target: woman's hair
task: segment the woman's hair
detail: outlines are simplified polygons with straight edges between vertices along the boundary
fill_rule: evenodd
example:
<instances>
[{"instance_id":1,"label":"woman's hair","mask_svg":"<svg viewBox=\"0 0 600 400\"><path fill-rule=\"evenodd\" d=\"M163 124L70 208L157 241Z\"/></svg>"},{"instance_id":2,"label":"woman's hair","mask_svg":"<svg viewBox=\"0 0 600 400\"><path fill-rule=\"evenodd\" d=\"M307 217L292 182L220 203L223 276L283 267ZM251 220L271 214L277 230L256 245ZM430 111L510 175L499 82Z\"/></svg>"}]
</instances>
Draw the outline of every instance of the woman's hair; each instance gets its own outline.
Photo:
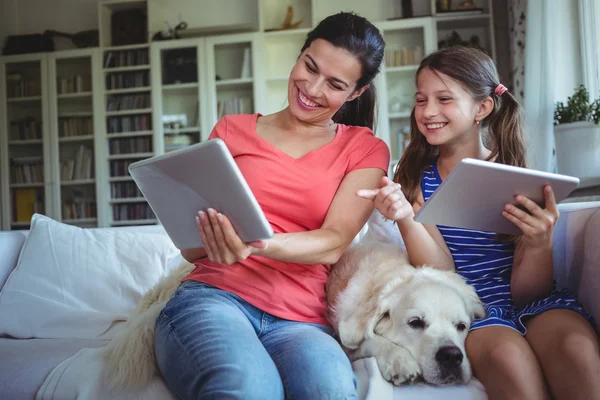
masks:
<instances>
[{"instance_id":1,"label":"woman's hair","mask_svg":"<svg viewBox=\"0 0 600 400\"><path fill-rule=\"evenodd\" d=\"M368 84L369 88L363 92L361 96L344 104L333 117L334 122L347 125L364 126L374 130L376 110L376 91L373 80L378 73L384 56L385 43L378 29L364 18L349 12L342 12L330 16L321 21L313 30L309 32L302 48L301 53L310 46L315 39L324 39L336 47L346 50L354 56L360 63L362 67L362 74L357 83L355 91Z\"/></svg>"},{"instance_id":2,"label":"woman's hair","mask_svg":"<svg viewBox=\"0 0 600 400\"><path fill-rule=\"evenodd\" d=\"M457 82L470 93L475 101L481 101L490 96L494 101L494 108L488 116L479 122L484 132L487 127L487 134L483 141L491 152L487 159L495 162L522 167L526 166L525 146L523 137L522 108L510 92L506 91L500 96L494 93L499 84L499 76L493 60L485 53L477 49L463 46L457 46L440 50L431 54L422 60L416 74L417 79L420 72L427 68L437 74L444 74ZM402 189L408 201L412 203L416 200L420 186L420 180L424 171L437 157L439 149L429 144L424 136L417 128L414 107L410 117L411 134L410 141L395 171L394 181L402 185Z\"/></svg>"}]
</instances>

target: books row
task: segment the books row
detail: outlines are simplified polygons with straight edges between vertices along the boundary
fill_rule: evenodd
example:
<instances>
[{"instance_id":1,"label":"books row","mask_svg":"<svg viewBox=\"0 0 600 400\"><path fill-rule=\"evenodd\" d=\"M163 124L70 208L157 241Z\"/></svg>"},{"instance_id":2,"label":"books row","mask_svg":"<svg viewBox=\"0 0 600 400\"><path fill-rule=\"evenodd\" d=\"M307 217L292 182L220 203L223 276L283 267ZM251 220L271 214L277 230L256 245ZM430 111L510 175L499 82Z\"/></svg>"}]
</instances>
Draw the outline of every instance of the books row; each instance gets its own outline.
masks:
<instances>
[{"instance_id":1,"label":"books row","mask_svg":"<svg viewBox=\"0 0 600 400\"><path fill-rule=\"evenodd\" d=\"M234 98L223 100L219 100L217 103L217 112L219 120L225 115L234 114L248 114L253 113L253 103L251 97L232 97Z\"/></svg>"},{"instance_id":2,"label":"books row","mask_svg":"<svg viewBox=\"0 0 600 400\"><path fill-rule=\"evenodd\" d=\"M58 94L62 94L83 92L87 92L91 91L92 86L91 77L90 75L82 76L84 75L77 75L70 77L57 77L57 90Z\"/></svg>"},{"instance_id":3,"label":"books row","mask_svg":"<svg viewBox=\"0 0 600 400\"><path fill-rule=\"evenodd\" d=\"M147 114L132 116L115 117L111 117L107 119L107 129L109 134L114 133L122 133L142 131L146 131L151 130L151 115Z\"/></svg>"},{"instance_id":4,"label":"books row","mask_svg":"<svg viewBox=\"0 0 600 400\"><path fill-rule=\"evenodd\" d=\"M149 86L149 75L148 71L143 71L139 72L131 72L115 73L109 74L106 78L106 87L108 90L115 89L133 88L140 87L145 87Z\"/></svg>"},{"instance_id":5,"label":"books row","mask_svg":"<svg viewBox=\"0 0 600 400\"><path fill-rule=\"evenodd\" d=\"M87 180L93 178L93 151L81 145L73 159L66 160L61 162L61 181Z\"/></svg>"},{"instance_id":6,"label":"books row","mask_svg":"<svg viewBox=\"0 0 600 400\"><path fill-rule=\"evenodd\" d=\"M65 200L62 205L62 219L68 219L72 220L93 218L97 218L97 205L95 199L76 196L72 198Z\"/></svg>"},{"instance_id":7,"label":"books row","mask_svg":"<svg viewBox=\"0 0 600 400\"><path fill-rule=\"evenodd\" d=\"M11 183L17 184L44 183L44 172L43 157L35 156L31 157L12 158L10 169Z\"/></svg>"},{"instance_id":8,"label":"books row","mask_svg":"<svg viewBox=\"0 0 600 400\"><path fill-rule=\"evenodd\" d=\"M116 51L106 52L104 60L104 68L113 68L130 66L143 65L149 65L149 54L148 49L138 49L136 50Z\"/></svg>"},{"instance_id":9,"label":"books row","mask_svg":"<svg viewBox=\"0 0 600 400\"><path fill-rule=\"evenodd\" d=\"M20 73L7 73L7 83L6 89L8 98L30 97L37 96L41 96L41 87L40 82L26 77Z\"/></svg>"},{"instance_id":10,"label":"books row","mask_svg":"<svg viewBox=\"0 0 600 400\"><path fill-rule=\"evenodd\" d=\"M129 165L136 161L136 159L130 159L126 160L111 160L109 169L110 177L124 177L129 176L128 169Z\"/></svg>"},{"instance_id":11,"label":"books row","mask_svg":"<svg viewBox=\"0 0 600 400\"><path fill-rule=\"evenodd\" d=\"M131 110L134 109L149 108L151 105L150 94L131 95L109 96L107 100L107 111Z\"/></svg>"},{"instance_id":12,"label":"books row","mask_svg":"<svg viewBox=\"0 0 600 400\"><path fill-rule=\"evenodd\" d=\"M112 182L111 185L111 198L113 199L132 198L143 197L143 196L137 185L133 182Z\"/></svg>"},{"instance_id":13,"label":"books row","mask_svg":"<svg viewBox=\"0 0 600 400\"><path fill-rule=\"evenodd\" d=\"M152 137L149 136L145 137L137 137L118 139L111 139L109 143L109 153L112 155L122 154L143 153L147 153L152 152Z\"/></svg>"},{"instance_id":14,"label":"books row","mask_svg":"<svg viewBox=\"0 0 600 400\"><path fill-rule=\"evenodd\" d=\"M42 139L42 134L41 123L35 118L31 117L27 117L23 119L10 122L9 140L13 141L28 140Z\"/></svg>"},{"instance_id":15,"label":"books row","mask_svg":"<svg viewBox=\"0 0 600 400\"><path fill-rule=\"evenodd\" d=\"M93 135L94 130L93 127L93 119L89 117L70 117L68 118L60 118L58 123L59 127L59 137L89 136Z\"/></svg>"},{"instance_id":16,"label":"books row","mask_svg":"<svg viewBox=\"0 0 600 400\"><path fill-rule=\"evenodd\" d=\"M153 219L155 218L155 216L149 205L146 203L132 203L128 204L117 204L112 207L114 221L125 221Z\"/></svg>"}]
</instances>

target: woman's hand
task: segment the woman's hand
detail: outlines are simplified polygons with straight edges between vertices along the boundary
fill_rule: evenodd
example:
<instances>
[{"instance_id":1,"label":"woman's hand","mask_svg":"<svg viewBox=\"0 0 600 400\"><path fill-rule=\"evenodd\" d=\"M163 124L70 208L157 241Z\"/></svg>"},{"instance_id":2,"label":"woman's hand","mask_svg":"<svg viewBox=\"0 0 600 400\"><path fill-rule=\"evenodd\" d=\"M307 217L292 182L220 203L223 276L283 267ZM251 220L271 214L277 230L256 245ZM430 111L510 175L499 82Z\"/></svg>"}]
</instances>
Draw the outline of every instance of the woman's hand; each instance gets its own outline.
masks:
<instances>
[{"instance_id":1,"label":"woman's hand","mask_svg":"<svg viewBox=\"0 0 600 400\"><path fill-rule=\"evenodd\" d=\"M268 242L264 240L244 243L237 234L230 221L227 217L213 209L208 208L207 212L200 211L196 220L201 234L201 238L206 250L207 256L211 261L223 264L232 264L245 259L252 254L267 248Z\"/></svg>"},{"instance_id":2,"label":"woman's hand","mask_svg":"<svg viewBox=\"0 0 600 400\"><path fill-rule=\"evenodd\" d=\"M525 245L534 248L546 247L552 244L552 237L553 229L559 217L559 213L553 192L550 186L546 185L544 188L545 208L543 209L531 200L524 196L518 194L515 198L516 202L529 212L526 212L512 204L508 204L504 207L503 216L517 226L523 232Z\"/></svg>"},{"instance_id":3,"label":"woman's hand","mask_svg":"<svg viewBox=\"0 0 600 400\"><path fill-rule=\"evenodd\" d=\"M375 208L386 218L393 221L399 221L408 218L414 217L414 211L412 205L409 203L401 190L401 186L384 176L381 180L381 188L373 190L364 189L357 192L356 195L365 199L373 200Z\"/></svg>"}]
</instances>

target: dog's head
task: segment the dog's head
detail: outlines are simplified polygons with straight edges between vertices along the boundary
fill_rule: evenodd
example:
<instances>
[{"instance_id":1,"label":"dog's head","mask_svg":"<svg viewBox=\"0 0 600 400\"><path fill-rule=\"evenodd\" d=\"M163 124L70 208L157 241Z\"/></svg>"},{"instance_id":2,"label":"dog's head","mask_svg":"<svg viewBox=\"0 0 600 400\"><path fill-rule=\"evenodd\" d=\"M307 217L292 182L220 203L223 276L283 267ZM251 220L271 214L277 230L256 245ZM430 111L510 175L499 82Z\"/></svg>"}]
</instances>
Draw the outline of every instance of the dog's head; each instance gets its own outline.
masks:
<instances>
[{"instance_id":1,"label":"dog's head","mask_svg":"<svg viewBox=\"0 0 600 400\"><path fill-rule=\"evenodd\" d=\"M484 317L485 312L473 288L465 283L460 276L452 272L442 272L429 267L417 268L407 279L389 282L380 294L377 312L371 323L374 334L383 336L388 340L405 348L410 352L420 365L426 382L437 385L466 383L471 377L471 368L466 356L464 343L473 319Z\"/></svg>"}]
</instances>

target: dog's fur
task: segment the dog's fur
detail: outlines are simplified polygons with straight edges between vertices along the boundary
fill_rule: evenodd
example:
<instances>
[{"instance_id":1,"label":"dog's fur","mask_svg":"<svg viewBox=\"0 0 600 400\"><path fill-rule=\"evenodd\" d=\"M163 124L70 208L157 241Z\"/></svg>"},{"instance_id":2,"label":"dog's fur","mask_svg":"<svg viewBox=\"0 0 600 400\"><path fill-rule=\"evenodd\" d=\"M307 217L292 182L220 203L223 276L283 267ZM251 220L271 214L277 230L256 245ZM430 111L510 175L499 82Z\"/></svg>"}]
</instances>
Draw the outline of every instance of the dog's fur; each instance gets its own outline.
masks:
<instances>
[{"instance_id":1,"label":"dog's fur","mask_svg":"<svg viewBox=\"0 0 600 400\"><path fill-rule=\"evenodd\" d=\"M457 273L440 271L426 266L415 268L409 264L405 251L394 245L367 241L348 250L333 268L328 280L327 295L329 318L343 346L351 360L372 356L376 358L380 370L385 379L397 385L421 379L436 385L463 383L471 378L470 365L465 355L464 343L472 320L484 316L484 310L476 292Z\"/></svg>"},{"instance_id":2,"label":"dog's fur","mask_svg":"<svg viewBox=\"0 0 600 400\"><path fill-rule=\"evenodd\" d=\"M330 320L351 360L374 355L384 377L396 385L422 377L428 382L435 384L466 382L471 376L470 366L465 356L458 368L442 368L436 358L440 350L456 347L464 355L464 342L471 320L483 315L484 311L474 290L453 272L442 272L429 267L415 268L409 265L405 253L394 245L359 245L348 251L333 268L327 287ZM142 388L151 382L157 369L154 351L154 332L156 319L184 277L193 270L194 265L186 262L175 269L144 295L124 327L106 348L105 377L110 388L133 390ZM414 329L409 325L417 316L427 324L423 329ZM456 325L461 321L467 328L459 333Z\"/></svg>"},{"instance_id":3,"label":"dog's fur","mask_svg":"<svg viewBox=\"0 0 600 400\"><path fill-rule=\"evenodd\" d=\"M123 328L108 345L105 353L106 357L105 370L106 379L110 388L127 389L139 389L150 384L157 370L154 351L155 347L155 322L159 314L175 291L183 278L193 270L194 265L185 261L147 292L138 303L133 313Z\"/></svg>"}]
</instances>

